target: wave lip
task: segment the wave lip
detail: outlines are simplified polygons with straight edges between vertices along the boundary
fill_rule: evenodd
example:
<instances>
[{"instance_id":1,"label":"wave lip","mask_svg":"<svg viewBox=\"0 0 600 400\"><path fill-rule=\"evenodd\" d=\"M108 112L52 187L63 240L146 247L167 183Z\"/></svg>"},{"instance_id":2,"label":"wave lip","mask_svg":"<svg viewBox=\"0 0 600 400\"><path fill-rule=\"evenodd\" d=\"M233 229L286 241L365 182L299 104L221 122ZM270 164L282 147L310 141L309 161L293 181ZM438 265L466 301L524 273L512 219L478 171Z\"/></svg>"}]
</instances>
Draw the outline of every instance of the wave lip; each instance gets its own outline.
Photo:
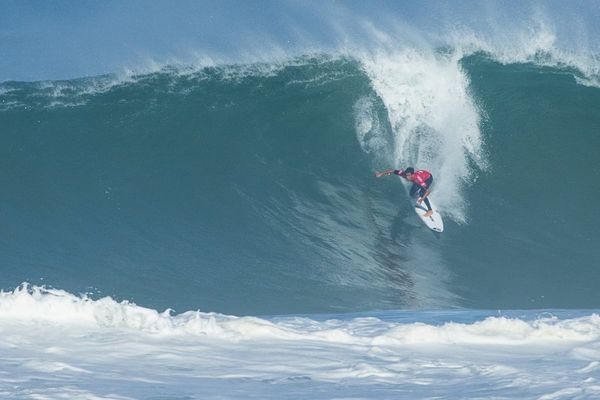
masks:
<instances>
[{"instance_id":1,"label":"wave lip","mask_svg":"<svg viewBox=\"0 0 600 400\"><path fill-rule=\"evenodd\" d=\"M556 28L542 16L537 15L529 21L526 28L513 27L512 29L497 28L494 34L485 34L468 29L464 27L453 29L449 32L445 43L462 58L479 53L484 54L493 60L505 65L522 64L530 64L543 67L549 67L561 72L571 74L579 85L594 87L600 87L600 57L599 48L583 45L590 40L580 32L575 41L569 45L565 44L565 32L558 33Z\"/></svg>"}]
</instances>

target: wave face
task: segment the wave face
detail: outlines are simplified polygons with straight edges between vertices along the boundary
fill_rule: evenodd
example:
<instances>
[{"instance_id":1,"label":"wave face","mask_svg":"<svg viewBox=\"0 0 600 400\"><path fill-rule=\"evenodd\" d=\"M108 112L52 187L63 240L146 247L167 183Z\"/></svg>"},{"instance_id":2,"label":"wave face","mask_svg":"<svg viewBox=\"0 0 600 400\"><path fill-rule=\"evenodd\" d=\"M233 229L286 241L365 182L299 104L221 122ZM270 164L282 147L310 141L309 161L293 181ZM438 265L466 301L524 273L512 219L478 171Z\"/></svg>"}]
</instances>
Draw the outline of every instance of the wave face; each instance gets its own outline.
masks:
<instances>
[{"instance_id":1,"label":"wave face","mask_svg":"<svg viewBox=\"0 0 600 400\"><path fill-rule=\"evenodd\" d=\"M268 314L455 307L496 308L594 307L600 295L590 283L597 280L600 257L593 247L600 221L591 201L600 192L597 160L600 95L599 89L581 84L571 66L497 62L490 55L416 51L354 58L320 56L294 59L281 63L237 65L203 68L164 68L157 72L120 79L112 76L49 82L4 82L0 87L2 224L5 235L0 244L3 266L0 287L13 288L23 281L128 299L154 308L201 309L238 314ZM376 169L409 164L431 170L436 177L433 195L446 219L447 231L437 237L426 231L415 217L401 184L393 177L376 181L371 173Z\"/></svg>"}]
</instances>

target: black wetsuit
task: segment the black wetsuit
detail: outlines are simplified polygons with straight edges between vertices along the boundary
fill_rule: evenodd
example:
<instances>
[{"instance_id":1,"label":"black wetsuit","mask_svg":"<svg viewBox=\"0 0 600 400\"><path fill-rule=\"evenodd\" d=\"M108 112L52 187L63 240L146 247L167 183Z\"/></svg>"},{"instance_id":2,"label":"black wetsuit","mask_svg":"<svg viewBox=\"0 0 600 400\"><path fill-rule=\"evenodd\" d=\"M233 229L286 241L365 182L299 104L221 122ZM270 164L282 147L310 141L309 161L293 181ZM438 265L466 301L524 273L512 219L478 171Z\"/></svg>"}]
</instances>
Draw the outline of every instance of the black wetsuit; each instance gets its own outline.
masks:
<instances>
[{"instance_id":1,"label":"black wetsuit","mask_svg":"<svg viewBox=\"0 0 600 400\"><path fill-rule=\"evenodd\" d=\"M423 197L425 194L428 188L430 188L433 181L433 176L431 176L424 182L428 185L425 187L421 186L416 183L413 183L409 193L411 197L415 197L415 195L418 191L419 197ZM426 196L423 200L429 210L432 210L432 208L428 198Z\"/></svg>"}]
</instances>

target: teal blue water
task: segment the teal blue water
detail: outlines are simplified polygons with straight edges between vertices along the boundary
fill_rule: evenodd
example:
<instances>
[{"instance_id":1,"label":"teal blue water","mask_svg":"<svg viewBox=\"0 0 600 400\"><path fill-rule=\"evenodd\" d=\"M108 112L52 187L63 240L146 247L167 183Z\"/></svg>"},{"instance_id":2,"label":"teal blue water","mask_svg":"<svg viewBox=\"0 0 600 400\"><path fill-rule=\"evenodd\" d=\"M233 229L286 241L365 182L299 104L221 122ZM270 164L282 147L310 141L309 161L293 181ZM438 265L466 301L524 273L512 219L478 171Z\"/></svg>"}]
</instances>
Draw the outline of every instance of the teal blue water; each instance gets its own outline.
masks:
<instances>
[{"instance_id":1,"label":"teal blue water","mask_svg":"<svg viewBox=\"0 0 600 400\"><path fill-rule=\"evenodd\" d=\"M356 104L364 98L373 99L373 110L384 136L394 136L386 108L361 64L354 59L301 58L282 65L234 65L193 70L170 68L118 82L111 76L52 82L6 82L0 85L0 154L1 288L10 289L25 281L61 288L73 293L88 292L131 300L151 308L198 309L237 314L278 314L426 308L591 308L599 305L600 256L596 247L600 232L600 214L593 203L600 193L600 112L600 89L577 84L572 71L529 64L499 64L480 54L460 60L469 82L469 91L481 114L480 127L488 168L471 167L475 179L464 180L465 223L446 217L446 232L437 236L420 225L398 179L374 180L373 171L385 167L394 149L383 148L378 155L364 151L357 137Z\"/></svg>"}]
</instances>

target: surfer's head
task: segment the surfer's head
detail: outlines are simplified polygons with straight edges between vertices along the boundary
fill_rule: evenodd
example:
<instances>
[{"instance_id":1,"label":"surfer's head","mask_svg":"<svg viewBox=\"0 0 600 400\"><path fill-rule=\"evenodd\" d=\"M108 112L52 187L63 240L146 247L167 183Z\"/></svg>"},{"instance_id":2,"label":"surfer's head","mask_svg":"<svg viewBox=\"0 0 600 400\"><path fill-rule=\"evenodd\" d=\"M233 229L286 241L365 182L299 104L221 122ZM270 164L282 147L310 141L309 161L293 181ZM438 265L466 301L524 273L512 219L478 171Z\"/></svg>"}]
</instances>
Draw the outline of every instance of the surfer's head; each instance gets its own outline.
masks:
<instances>
[{"instance_id":1,"label":"surfer's head","mask_svg":"<svg viewBox=\"0 0 600 400\"><path fill-rule=\"evenodd\" d=\"M405 169L404 172L407 179L411 179L410 178L414 172L414 168L413 167L409 167Z\"/></svg>"}]
</instances>

